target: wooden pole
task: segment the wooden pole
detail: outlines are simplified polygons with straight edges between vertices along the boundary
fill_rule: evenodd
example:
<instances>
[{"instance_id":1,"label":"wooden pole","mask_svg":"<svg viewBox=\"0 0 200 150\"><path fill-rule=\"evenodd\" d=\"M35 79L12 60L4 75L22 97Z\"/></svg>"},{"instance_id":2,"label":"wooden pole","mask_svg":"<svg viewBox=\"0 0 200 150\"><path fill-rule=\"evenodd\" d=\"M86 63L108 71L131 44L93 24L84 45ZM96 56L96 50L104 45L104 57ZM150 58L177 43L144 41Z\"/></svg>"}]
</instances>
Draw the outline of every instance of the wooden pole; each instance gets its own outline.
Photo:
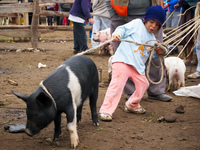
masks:
<instances>
[{"instance_id":1,"label":"wooden pole","mask_svg":"<svg viewBox=\"0 0 200 150\"><path fill-rule=\"evenodd\" d=\"M34 0L33 2L34 8L32 20L31 27L31 40L32 48L36 49L38 46L38 32L39 16L39 0Z\"/></svg>"},{"instance_id":2,"label":"wooden pole","mask_svg":"<svg viewBox=\"0 0 200 150\"><path fill-rule=\"evenodd\" d=\"M23 13L23 19L24 17L23 21L23 25L29 25L29 16L28 12L24 12L26 13ZM30 38L24 37L24 41L28 41L29 39ZM22 1L26 3L29 1L27 0Z\"/></svg>"}]
</instances>

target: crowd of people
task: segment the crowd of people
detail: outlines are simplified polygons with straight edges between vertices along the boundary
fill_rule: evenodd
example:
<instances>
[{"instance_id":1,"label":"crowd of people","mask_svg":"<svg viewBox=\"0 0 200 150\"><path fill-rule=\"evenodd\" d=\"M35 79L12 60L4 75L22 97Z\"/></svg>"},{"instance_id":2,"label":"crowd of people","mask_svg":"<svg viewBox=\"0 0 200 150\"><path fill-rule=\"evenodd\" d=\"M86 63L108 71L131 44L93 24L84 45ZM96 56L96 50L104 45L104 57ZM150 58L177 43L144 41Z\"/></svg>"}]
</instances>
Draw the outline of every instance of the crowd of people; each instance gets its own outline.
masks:
<instances>
[{"instance_id":1,"label":"crowd of people","mask_svg":"<svg viewBox=\"0 0 200 150\"><path fill-rule=\"evenodd\" d=\"M112 78L108 88L102 105L100 109L100 119L104 121L112 121L112 116L120 100L122 93L127 94L127 101L125 104L125 111L133 113L145 113L146 110L139 104L146 90L149 97L147 98L167 102L171 101L173 98L165 93L166 75L164 74L163 80L158 84L153 84L149 83L145 75L146 65L146 61L149 56L149 52L148 48L141 45L124 42L120 42L120 38L130 40L140 43L147 43L153 45L157 39L161 43L163 43L163 28L175 28L193 18L194 18L194 14L195 6L200 6L199 0L166 0L162 3L158 0L142 0L138 1L132 0L117 1L113 0L93 0L93 4L90 0L75 0L72 6L61 4L58 5L57 11L69 11L69 16L68 21L73 22L74 44L74 53L85 51L89 49L87 43L87 36L84 25L89 23L93 25L91 41L92 48L100 44L93 41L94 33L107 28L110 28L113 41L113 45L115 53L112 62ZM197 64L197 71L187 76L189 78L200 78L200 30L199 30L196 44ZM161 69L151 65L149 75L154 82L158 81L161 77ZM163 55L166 53L166 49L157 48L152 60L157 67L160 63L157 55ZM188 43L187 50L187 54L189 54L194 43L194 38ZM193 53L191 53L187 58L185 62L186 65L191 65ZM193 33L192 33L183 39L182 44L186 44L186 43ZM63 16L57 23L59 24L63 24ZM192 10L188 8L193 7ZM186 15L179 15L183 13ZM92 11L93 17L91 14Z\"/></svg>"}]
</instances>

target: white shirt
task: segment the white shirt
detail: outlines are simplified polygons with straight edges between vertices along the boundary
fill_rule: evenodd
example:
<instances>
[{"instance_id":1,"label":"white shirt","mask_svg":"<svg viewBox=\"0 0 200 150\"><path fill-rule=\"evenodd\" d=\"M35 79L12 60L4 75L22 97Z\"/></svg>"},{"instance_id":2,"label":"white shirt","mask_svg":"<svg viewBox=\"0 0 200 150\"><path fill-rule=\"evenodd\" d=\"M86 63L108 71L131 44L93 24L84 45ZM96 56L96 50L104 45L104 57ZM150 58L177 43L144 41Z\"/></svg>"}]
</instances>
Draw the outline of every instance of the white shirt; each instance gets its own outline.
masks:
<instances>
[{"instance_id":1,"label":"white shirt","mask_svg":"<svg viewBox=\"0 0 200 150\"><path fill-rule=\"evenodd\" d=\"M85 21L85 20L79 17L71 15L72 14L69 14L69 18L68 19L74 22L80 23L84 23Z\"/></svg>"}]
</instances>

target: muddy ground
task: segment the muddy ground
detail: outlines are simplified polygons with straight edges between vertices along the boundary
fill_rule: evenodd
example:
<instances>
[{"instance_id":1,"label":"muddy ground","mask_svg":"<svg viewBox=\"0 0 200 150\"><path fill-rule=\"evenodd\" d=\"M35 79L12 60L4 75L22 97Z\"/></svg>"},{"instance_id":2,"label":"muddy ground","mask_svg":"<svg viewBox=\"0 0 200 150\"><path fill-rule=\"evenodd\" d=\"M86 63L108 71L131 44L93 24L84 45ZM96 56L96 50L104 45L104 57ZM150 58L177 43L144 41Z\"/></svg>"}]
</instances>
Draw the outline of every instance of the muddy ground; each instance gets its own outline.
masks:
<instances>
[{"instance_id":1,"label":"muddy ground","mask_svg":"<svg viewBox=\"0 0 200 150\"><path fill-rule=\"evenodd\" d=\"M127 113L123 111L126 95L122 95L120 103L115 113L114 113L112 122L104 122L100 121L100 126L96 127L92 125L88 101L85 103L82 114L82 120L78 126L78 134L80 139L80 143L77 149L80 150L116 150L120 149L127 150L194 150L200 150L200 100L196 98L175 96L172 92L166 92L174 99L170 102L164 102L148 99L146 93L141 101L141 105L147 110L146 114L140 115ZM56 31L52 33L43 34L41 38L42 40L39 44L40 51L36 52L27 50L31 46L30 42L1 42L0 45L0 127L0 149L5 150L10 150L14 149L21 150L33 149L54 150L70 149L70 141L66 123L65 115L62 116L62 133L59 142L51 142L54 131L54 127L53 122L39 133L33 137L27 136L24 132L20 133L10 133L4 129L4 125L8 123L26 123L26 117L25 110L26 106L24 102L13 95L10 90L13 90L30 94L36 90L40 82L44 79L61 64L65 60L74 55L73 52L73 36L71 31L65 32ZM102 82L104 86L99 87L99 94L97 106L98 111L103 101L108 84L107 61L110 55L99 55L96 50L95 54L86 55L94 61L98 69L102 66ZM175 123L158 122L159 118L164 116L167 114L171 114L178 118ZM186 79L186 86L196 85L200 83L200 79ZM183 115L175 112L175 108L180 105L185 106ZM191 67L193 68L187 67L186 75L188 75L190 71L195 72L196 66ZM17 86L13 85L8 82L10 80L16 81L18 84ZM46 64L45 68L38 68L38 63ZM88 41L89 48L91 46L90 39ZM20 51L26 49L25 51Z\"/></svg>"}]
</instances>

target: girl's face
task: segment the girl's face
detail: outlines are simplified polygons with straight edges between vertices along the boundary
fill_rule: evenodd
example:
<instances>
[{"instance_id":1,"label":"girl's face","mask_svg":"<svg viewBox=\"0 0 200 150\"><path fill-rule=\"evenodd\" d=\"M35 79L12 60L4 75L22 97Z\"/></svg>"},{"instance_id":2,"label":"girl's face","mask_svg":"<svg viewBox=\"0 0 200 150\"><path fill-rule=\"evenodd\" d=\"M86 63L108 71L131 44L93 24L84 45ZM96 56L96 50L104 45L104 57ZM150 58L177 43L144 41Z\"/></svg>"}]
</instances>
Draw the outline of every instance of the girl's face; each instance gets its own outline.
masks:
<instances>
[{"instance_id":1,"label":"girl's face","mask_svg":"<svg viewBox=\"0 0 200 150\"><path fill-rule=\"evenodd\" d=\"M146 28L149 33L153 33L159 29L160 27L160 23L158 21L154 20L147 20L144 24Z\"/></svg>"}]
</instances>

